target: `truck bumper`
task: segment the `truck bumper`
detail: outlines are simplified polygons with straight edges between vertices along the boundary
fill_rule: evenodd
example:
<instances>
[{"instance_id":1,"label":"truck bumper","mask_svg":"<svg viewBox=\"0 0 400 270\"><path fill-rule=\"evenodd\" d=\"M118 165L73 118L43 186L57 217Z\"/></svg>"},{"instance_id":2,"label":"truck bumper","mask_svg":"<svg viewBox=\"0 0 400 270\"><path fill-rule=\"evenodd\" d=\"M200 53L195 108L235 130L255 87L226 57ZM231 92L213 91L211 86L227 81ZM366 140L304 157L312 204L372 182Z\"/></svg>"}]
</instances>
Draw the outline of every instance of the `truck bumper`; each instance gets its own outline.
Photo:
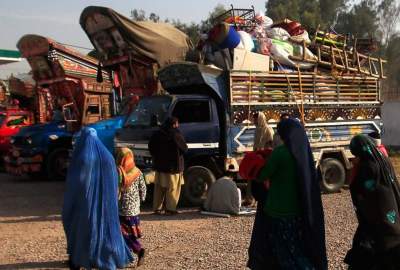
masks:
<instances>
[{"instance_id":1,"label":"truck bumper","mask_svg":"<svg viewBox=\"0 0 400 270\"><path fill-rule=\"evenodd\" d=\"M42 170L43 162L43 157L40 153L36 155L31 157L16 157L12 155L6 155L4 158L5 168L6 172L12 174L16 175L20 175L26 173L30 173L39 172Z\"/></svg>"}]
</instances>

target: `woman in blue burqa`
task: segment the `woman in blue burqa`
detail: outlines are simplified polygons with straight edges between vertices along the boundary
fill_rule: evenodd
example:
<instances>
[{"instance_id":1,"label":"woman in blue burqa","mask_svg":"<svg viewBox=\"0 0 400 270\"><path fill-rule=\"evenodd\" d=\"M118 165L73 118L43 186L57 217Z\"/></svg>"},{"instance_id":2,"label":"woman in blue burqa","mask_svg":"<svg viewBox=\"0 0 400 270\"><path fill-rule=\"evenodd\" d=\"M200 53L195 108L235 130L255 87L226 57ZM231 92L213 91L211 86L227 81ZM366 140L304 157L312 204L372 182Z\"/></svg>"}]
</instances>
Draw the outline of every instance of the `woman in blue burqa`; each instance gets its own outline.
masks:
<instances>
[{"instance_id":1,"label":"woman in blue burqa","mask_svg":"<svg viewBox=\"0 0 400 270\"><path fill-rule=\"evenodd\" d=\"M122 237L118 213L118 201L117 196L118 192L117 181L118 176L114 158L98 138L95 130L91 128L84 128L75 146L68 171L62 215L62 219L67 241L67 252L69 256L70 269L78 269L82 267L89 269L96 268L105 270L122 268L134 260Z\"/></svg>"}]
</instances>

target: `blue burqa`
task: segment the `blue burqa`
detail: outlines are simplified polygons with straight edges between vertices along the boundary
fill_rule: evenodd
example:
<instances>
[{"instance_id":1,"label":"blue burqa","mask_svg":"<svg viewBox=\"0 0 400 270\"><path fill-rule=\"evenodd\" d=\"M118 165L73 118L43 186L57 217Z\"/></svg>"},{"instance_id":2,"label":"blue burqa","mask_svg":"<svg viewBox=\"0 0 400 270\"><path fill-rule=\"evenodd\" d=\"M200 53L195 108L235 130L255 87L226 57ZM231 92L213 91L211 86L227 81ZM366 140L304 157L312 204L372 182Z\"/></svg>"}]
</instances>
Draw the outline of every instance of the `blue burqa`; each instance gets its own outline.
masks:
<instances>
[{"instance_id":1,"label":"blue burqa","mask_svg":"<svg viewBox=\"0 0 400 270\"><path fill-rule=\"evenodd\" d=\"M95 130L91 128L83 128L81 136L76 143L67 176L62 218L64 228L67 240L67 252L73 265L86 268L113 269L122 268L132 261L133 257L125 243L121 233L118 213L117 190L117 172L114 159L98 138Z\"/></svg>"}]
</instances>

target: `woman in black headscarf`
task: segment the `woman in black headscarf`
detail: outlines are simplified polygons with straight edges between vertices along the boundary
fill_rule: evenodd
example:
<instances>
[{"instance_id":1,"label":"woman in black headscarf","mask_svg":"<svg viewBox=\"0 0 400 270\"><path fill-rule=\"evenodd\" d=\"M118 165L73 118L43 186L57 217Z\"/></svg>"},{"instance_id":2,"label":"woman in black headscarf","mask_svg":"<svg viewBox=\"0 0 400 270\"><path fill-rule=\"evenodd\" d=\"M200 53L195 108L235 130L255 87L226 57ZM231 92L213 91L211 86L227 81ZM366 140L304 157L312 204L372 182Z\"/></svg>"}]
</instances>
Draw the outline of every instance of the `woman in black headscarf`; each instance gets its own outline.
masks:
<instances>
[{"instance_id":1,"label":"woman in black headscarf","mask_svg":"<svg viewBox=\"0 0 400 270\"><path fill-rule=\"evenodd\" d=\"M353 239L353 245L346 255L345 262L349 265L349 269L356 270L400 269L400 219L399 215L400 197L400 187L390 160L383 155L375 146L371 140L365 135L357 135L352 140L350 144L350 149L352 153L356 158L357 168L354 179L350 185L351 196L359 224Z\"/></svg>"},{"instance_id":2,"label":"woman in black headscarf","mask_svg":"<svg viewBox=\"0 0 400 270\"><path fill-rule=\"evenodd\" d=\"M280 269L296 270L311 269L323 270L327 269L327 264L325 240L324 217L319 184L317 180L315 165L309 142L304 128L299 121L292 119L283 119L278 125L277 130L284 144L275 148L259 176L258 181L270 181L270 186L264 209L267 216L268 230L268 240Z\"/></svg>"}]
</instances>

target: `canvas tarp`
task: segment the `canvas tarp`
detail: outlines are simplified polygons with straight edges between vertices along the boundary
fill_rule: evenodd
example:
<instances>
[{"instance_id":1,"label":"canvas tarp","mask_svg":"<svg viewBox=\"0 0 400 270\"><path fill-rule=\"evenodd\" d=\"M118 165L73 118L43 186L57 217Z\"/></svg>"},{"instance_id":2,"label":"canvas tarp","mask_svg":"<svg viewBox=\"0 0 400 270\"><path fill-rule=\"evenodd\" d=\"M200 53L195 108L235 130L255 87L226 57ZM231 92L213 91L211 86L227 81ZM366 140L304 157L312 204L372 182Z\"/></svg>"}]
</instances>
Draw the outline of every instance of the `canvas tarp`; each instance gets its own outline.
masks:
<instances>
[{"instance_id":1,"label":"canvas tarp","mask_svg":"<svg viewBox=\"0 0 400 270\"><path fill-rule=\"evenodd\" d=\"M83 10L80 19L80 24L87 34L95 47L97 46L93 40L96 32L100 30L106 31L116 27L121 35L124 41L128 45L128 49L134 52L135 54L144 56L153 60L162 66L172 62L181 61L185 60L187 53L191 50L193 46L190 40L186 34L171 25L167 23L157 23L150 21L133 21L109 8L93 6L89 6ZM110 20L104 19L105 17Z\"/></svg>"}]
</instances>

